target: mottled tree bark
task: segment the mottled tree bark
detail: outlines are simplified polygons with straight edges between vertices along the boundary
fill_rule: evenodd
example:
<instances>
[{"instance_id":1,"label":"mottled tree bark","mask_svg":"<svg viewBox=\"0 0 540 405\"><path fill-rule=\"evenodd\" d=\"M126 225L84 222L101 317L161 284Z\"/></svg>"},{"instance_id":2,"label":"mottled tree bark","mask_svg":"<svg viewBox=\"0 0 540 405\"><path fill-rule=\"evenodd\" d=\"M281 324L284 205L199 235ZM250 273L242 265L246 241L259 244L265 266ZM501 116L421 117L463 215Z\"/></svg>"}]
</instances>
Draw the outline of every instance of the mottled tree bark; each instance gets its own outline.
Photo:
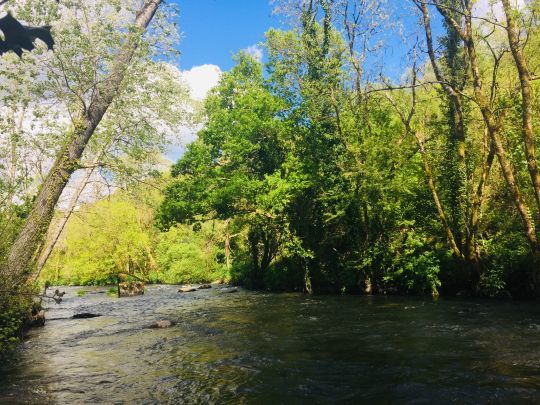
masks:
<instances>
[{"instance_id":1,"label":"mottled tree bark","mask_svg":"<svg viewBox=\"0 0 540 405\"><path fill-rule=\"evenodd\" d=\"M537 204L538 211L540 212L540 177L536 155L535 135L533 128L533 101L531 81L531 75L522 49L520 45L519 30L514 16L515 11L511 6L509 0L502 0L503 8L505 13L507 24L506 30L510 47L519 77L522 100L522 129L524 141L524 148L529 172ZM537 295L540 295L540 252L536 252L535 257L535 270L533 276Z\"/></svg>"}]
</instances>

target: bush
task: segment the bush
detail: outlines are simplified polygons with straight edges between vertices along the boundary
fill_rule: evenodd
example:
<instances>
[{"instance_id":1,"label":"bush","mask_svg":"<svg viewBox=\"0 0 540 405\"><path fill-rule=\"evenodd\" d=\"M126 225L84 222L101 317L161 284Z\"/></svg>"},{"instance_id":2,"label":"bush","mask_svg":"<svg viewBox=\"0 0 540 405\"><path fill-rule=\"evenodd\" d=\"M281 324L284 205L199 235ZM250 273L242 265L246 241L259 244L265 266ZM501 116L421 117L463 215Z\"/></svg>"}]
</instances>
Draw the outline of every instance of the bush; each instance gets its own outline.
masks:
<instances>
[{"instance_id":1,"label":"bush","mask_svg":"<svg viewBox=\"0 0 540 405\"><path fill-rule=\"evenodd\" d=\"M32 311L33 305L33 290L30 286L25 286L18 290L8 291L5 290L3 283L0 283L0 357L4 355L18 344L22 336L24 321L28 318Z\"/></svg>"},{"instance_id":2,"label":"bush","mask_svg":"<svg viewBox=\"0 0 540 405\"><path fill-rule=\"evenodd\" d=\"M161 282L176 284L183 284L207 282L218 280L228 280L229 276L225 265L219 262L219 258L223 256L223 242L216 238L221 232L216 228L221 228L222 224L209 222L203 224L198 228L194 228L188 225L178 225L173 227L168 231L161 234L156 252L156 256L159 272L152 274L152 278Z\"/></svg>"}]
</instances>

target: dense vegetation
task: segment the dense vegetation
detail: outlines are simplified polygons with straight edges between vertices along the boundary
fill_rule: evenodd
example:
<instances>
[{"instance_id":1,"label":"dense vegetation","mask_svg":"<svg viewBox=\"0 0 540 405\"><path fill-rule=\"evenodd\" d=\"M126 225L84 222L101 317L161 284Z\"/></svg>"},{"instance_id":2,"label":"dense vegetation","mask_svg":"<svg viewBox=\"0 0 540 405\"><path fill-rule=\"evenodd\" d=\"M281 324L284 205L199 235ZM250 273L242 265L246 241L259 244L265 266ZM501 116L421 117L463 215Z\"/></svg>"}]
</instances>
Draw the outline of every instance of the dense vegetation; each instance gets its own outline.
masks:
<instances>
[{"instance_id":1,"label":"dense vegetation","mask_svg":"<svg viewBox=\"0 0 540 405\"><path fill-rule=\"evenodd\" d=\"M57 44L54 57L42 47L20 59L9 53L3 56L0 183L0 292L0 336L12 336L30 306L36 280L61 284L110 284L124 274L151 282L188 283L228 280L252 288L314 292L427 294L540 297L540 249L536 229L540 222L540 183L535 146L539 134L537 81L540 1L533 0L523 4L500 0L489 11L479 10L472 0L408 1L407 16L420 24L404 38L410 44L403 76L387 75L373 60L384 56L383 34L399 34L391 8L384 2L364 0L276 1L276 8L293 22L288 30L270 29L266 34L264 64L242 51L201 106L189 105L187 93L173 65L161 62L174 56L173 10L156 14L156 27L136 41L132 35L143 32L153 16L141 23L138 2L115 2L115 10L100 1L78 8L49 2L43 7L17 5L16 12L37 24L52 23ZM168 173L160 155L189 120L203 124L198 136ZM125 13L136 17L134 30L126 25ZM61 194L70 178L73 191Z\"/></svg>"},{"instance_id":2,"label":"dense vegetation","mask_svg":"<svg viewBox=\"0 0 540 405\"><path fill-rule=\"evenodd\" d=\"M290 31L269 30L265 44L269 60L264 66L240 53L236 67L226 74L205 104L206 127L172 170L174 180L168 187L156 220L163 230L176 223L190 224L212 219L230 222L231 233L245 236L232 256L237 278L251 286L319 291L429 293L443 292L495 296L506 290L517 296L532 296L538 285L537 241L534 233L537 215L534 139L527 139L526 114L531 113L529 124L534 127L538 105L533 91L527 105L515 55L518 51L530 66L536 66L537 26L535 1L521 14L509 8L499 16L508 26L508 34L526 32L528 42L511 43L498 26L471 18L472 2L448 1L429 9L426 2L416 0L426 39L415 44L410 56L410 70L399 87L384 78L374 84L363 77L365 56L355 43L370 43L373 32L383 29L381 8L353 9L328 1L310 2L295 12L301 25ZM434 45L430 18L442 18L445 34ZM373 30L363 32L356 22L369 19ZM421 46L429 50L427 62L418 58Z\"/></svg>"}]
</instances>

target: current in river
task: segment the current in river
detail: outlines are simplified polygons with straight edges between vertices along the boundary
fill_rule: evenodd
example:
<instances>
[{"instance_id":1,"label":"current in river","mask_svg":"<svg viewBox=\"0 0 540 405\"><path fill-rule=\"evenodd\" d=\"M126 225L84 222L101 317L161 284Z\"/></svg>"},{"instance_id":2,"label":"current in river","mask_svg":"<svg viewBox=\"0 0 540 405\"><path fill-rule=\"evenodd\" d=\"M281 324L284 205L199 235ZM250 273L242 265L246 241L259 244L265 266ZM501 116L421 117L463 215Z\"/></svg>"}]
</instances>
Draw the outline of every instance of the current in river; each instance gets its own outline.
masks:
<instances>
[{"instance_id":1,"label":"current in river","mask_svg":"<svg viewBox=\"0 0 540 405\"><path fill-rule=\"evenodd\" d=\"M107 295L107 288L68 287L62 304L48 304L46 327L33 330L15 354L0 366L0 403L70 404L91 403L131 404L175 403L244 403L248 404L385 403L443 404L448 403L540 403L540 305L535 303L407 297L365 296L310 296L292 293L276 294L239 290L232 294L230 286L179 294L177 286L149 286L144 296L118 299ZM171 320L175 325L166 329L150 329L150 325L161 319ZM70 319L75 314L85 312L102 315L91 319ZM80 290L88 291L84 296L77 296Z\"/></svg>"}]
</instances>

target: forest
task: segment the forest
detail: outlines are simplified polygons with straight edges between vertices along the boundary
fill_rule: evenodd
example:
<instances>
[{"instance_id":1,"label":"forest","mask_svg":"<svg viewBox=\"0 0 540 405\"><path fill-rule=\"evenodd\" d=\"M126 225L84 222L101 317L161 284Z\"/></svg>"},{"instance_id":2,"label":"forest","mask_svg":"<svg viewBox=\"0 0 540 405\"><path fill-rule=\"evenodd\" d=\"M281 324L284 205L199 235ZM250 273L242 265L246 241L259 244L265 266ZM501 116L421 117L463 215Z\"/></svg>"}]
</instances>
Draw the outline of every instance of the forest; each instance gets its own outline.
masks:
<instances>
[{"instance_id":1,"label":"forest","mask_svg":"<svg viewBox=\"0 0 540 405\"><path fill-rule=\"evenodd\" d=\"M182 45L177 6L156 0L35 1L27 0L0 5L19 19L36 26L52 26L54 50L37 41L35 50L0 54L0 351L15 346L38 298L50 298L45 287L67 285L115 285L120 279L141 280L148 284L182 284L224 282L256 290L303 292L309 294L418 295L529 299L540 298L540 174L536 146L540 133L540 1L407 0L406 5L376 0L274 0L273 9L286 23L265 33L262 60L239 49L233 68L225 72L204 100L193 100L175 61L181 58ZM384 55L399 48L405 68L397 74L385 70ZM183 144L178 134L187 126L197 129L196 140ZM181 157L173 163L164 156L170 145L183 147ZM402 18L412 22L404 30Z\"/></svg>"}]
</instances>

